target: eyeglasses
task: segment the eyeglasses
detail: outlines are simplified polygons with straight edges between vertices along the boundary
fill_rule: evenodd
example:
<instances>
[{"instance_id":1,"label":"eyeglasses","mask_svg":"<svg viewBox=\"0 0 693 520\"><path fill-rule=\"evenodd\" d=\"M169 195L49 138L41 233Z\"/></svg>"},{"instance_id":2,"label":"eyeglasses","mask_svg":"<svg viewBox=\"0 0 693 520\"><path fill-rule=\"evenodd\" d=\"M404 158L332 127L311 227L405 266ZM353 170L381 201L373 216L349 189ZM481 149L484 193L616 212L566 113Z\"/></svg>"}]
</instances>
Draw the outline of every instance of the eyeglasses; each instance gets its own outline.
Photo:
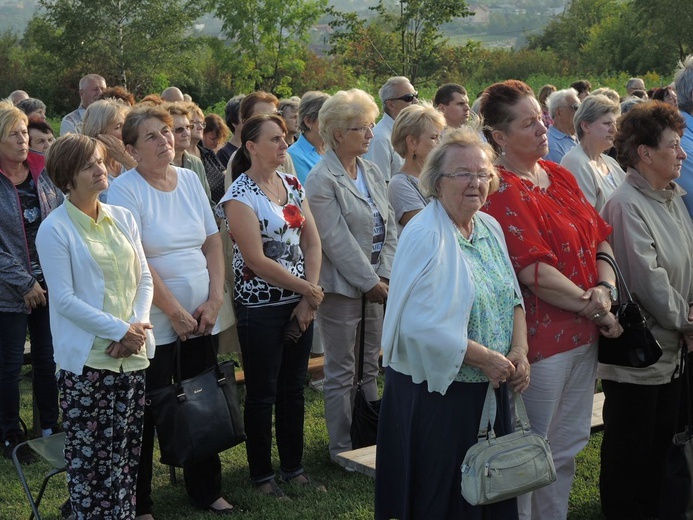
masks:
<instances>
[{"instance_id":1,"label":"eyeglasses","mask_svg":"<svg viewBox=\"0 0 693 520\"><path fill-rule=\"evenodd\" d=\"M193 124L188 124L190 125L186 125L178 127L175 128L174 131L176 134L180 134L184 132L187 128L188 131L190 131L195 128Z\"/></svg>"},{"instance_id":2,"label":"eyeglasses","mask_svg":"<svg viewBox=\"0 0 693 520\"><path fill-rule=\"evenodd\" d=\"M403 101L407 103L410 103L414 101L414 99L418 99L419 92L415 92L413 93L408 94L395 98L391 98L390 101L394 101L398 100Z\"/></svg>"},{"instance_id":3,"label":"eyeglasses","mask_svg":"<svg viewBox=\"0 0 693 520\"><path fill-rule=\"evenodd\" d=\"M571 105L566 106L568 107L566 108L570 108L575 112L579 109L580 105L580 103L575 103Z\"/></svg>"},{"instance_id":4,"label":"eyeglasses","mask_svg":"<svg viewBox=\"0 0 693 520\"><path fill-rule=\"evenodd\" d=\"M489 172L484 171L475 173L467 171L460 171L452 173L444 173L440 175L447 178L457 178L461 180L466 183L470 183L473 179L477 179L481 183L488 183L492 176Z\"/></svg>"},{"instance_id":5,"label":"eyeglasses","mask_svg":"<svg viewBox=\"0 0 693 520\"><path fill-rule=\"evenodd\" d=\"M370 130L372 133L375 125L372 122L371 124L359 127L355 127L347 128L345 130L358 132L364 135Z\"/></svg>"},{"instance_id":6,"label":"eyeglasses","mask_svg":"<svg viewBox=\"0 0 693 520\"><path fill-rule=\"evenodd\" d=\"M206 127L206 123L203 121L191 121L191 126L194 125L198 126L203 129L207 128Z\"/></svg>"}]
</instances>

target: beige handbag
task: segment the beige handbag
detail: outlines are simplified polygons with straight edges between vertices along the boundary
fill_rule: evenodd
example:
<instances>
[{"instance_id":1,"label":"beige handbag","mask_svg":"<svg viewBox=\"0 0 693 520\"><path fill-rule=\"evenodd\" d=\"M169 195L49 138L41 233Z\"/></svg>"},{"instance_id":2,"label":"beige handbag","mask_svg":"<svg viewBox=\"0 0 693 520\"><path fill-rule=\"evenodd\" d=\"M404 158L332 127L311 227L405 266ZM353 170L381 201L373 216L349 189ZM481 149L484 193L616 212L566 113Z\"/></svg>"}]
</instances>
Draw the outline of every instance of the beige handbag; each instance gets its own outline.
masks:
<instances>
[{"instance_id":1,"label":"beige handbag","mask_svg":"<svg viewBox=\"0 0 693 520\"><path fill-rule=\"evenodd\" d=\"M493 429L497 414L495 394L493 387L489 384L479 429L478 443L470 448L465 456L461 469L461 492L466 501L473 505L490 504L518 496L553 483L556 479L556 473L548 441L541 436L531 433L530 425L522 398L519 393L514 392L516 421L514 432L497 438Z\"/></svg>"}]
</instances>

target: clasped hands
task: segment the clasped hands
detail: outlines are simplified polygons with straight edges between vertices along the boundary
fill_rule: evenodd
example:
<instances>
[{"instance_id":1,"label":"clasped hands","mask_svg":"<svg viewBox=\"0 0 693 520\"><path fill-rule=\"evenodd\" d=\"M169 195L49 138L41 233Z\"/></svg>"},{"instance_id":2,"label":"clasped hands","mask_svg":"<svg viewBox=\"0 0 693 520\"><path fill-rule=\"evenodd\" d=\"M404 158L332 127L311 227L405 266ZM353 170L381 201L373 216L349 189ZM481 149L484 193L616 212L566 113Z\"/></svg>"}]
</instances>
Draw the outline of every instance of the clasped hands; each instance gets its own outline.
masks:
<instances>
[{"instance_id":1,"label":"clasped hands","mask_svg":"<svg viewBox=\"0 0 693 520\"><path fill-rule=\"evenodd\" d=\"M152 329L152 325L148 323L138 323L131 323L129 329L120 341L114 341L106 348L105 353L116 359L129 357L134 354L137 354L145 344L146 336L146 330Z\"/></svg>"},{"instance_id":2,"label":"clasped hands","mask_svg":"<svg viewBox=\"0 0 693 520\"><path fill-rule=\"evenodd\" d=\"M578 314L589 319L597 325L602 335L609 338L617 338L622 334L623 330L617 319L610 311L612 302L608 289L602 286L597 286L591 288L584 292L580 299L587 301L585 306Z\"/></svg>"}]
</instances>

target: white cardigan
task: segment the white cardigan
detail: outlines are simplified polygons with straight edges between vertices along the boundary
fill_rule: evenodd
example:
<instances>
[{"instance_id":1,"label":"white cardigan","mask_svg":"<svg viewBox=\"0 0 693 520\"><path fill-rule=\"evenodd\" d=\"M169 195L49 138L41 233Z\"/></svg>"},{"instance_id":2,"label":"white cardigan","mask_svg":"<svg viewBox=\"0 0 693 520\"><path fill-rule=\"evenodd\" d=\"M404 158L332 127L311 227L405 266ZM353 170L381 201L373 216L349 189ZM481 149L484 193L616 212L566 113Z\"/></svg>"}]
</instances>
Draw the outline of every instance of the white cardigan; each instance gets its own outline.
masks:
<instances>
[{"instance_id":1,"label":"white cardigan","mask_svg":"<svg viewBox=\"0 0 693 520\"><path fill-rule=\"evenodd\" d=\"M102 311L105 289L105 283L101 269L93 258L67 212L64 203L49 215L40 226L36 239L36 244L48 289L50 319L55 361L63 369L81 375L96 336L115 341L120 341L129 329L129 323ZM110 216L132 245L139 257L138 285L133 307L131 322L149 322L149 314L153 296L153 282L141 244L138 229L131 213L125 208L103 204L100 209ZM147 330L147 353L150 358L154 355L154 343L152 331Z\"/></svg>"},{"instance_id":2,"label":"white cardigan","mask_svg":"<svg viewBox=\"0 0 693 520\"><path fill-rule=\"evenodd\" d=\"M427 382L428 392L438 392L444 395L457 374L464 360L468 343L467 326L475 294L475 290L467 261L458 243L453 223L438 200L434 200L407 224L400 238L394 260L382 336L383 366L389 366L397 372L411 376L414 383ZM503 251L511 272L513 273L503 233L498 222L488 214L478 212L477 216L487 225ZM516 295L521 299L520 289L517 280L513 274Z\"/></svg>"}]
</instances>

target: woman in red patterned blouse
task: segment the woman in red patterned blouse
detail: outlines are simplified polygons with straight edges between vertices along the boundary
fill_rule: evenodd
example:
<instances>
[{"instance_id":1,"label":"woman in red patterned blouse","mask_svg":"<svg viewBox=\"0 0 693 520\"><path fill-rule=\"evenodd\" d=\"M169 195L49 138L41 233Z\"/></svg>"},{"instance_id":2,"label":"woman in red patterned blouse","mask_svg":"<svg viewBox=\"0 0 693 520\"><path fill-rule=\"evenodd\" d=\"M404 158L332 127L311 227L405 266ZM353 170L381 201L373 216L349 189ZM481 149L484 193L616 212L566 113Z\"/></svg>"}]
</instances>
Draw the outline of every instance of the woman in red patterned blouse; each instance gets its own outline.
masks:
<instances>
[{"instance_id":1,"label":"woman in red patterned blouse","mask_svg":"<svg viewBox=\"0 0 693 520\"><path fill-rule=\"evenodd\" d=\"M530 87L519 81L511 80L489 86L482 96L480 109L487 125L487 137L500 154L498 166L502 181L499 190L490 197L486 208L503 226L511 259L522 287L525 301L529 344L529 360L532 365L532 381L524 396L533 431L550 439L558 477L556 483L519 498L520 518L558 520L567 518L568 498L574 472L576 455L588 441L597 361L597 341L599 333L616 338L622 331L610 309L615 276L606 263L596 261L597 250L612 253L606 239L612 230L585 199L571 173L555 163L541 160L549 148L540 107Z\"/></svg>"}]
</instances>

